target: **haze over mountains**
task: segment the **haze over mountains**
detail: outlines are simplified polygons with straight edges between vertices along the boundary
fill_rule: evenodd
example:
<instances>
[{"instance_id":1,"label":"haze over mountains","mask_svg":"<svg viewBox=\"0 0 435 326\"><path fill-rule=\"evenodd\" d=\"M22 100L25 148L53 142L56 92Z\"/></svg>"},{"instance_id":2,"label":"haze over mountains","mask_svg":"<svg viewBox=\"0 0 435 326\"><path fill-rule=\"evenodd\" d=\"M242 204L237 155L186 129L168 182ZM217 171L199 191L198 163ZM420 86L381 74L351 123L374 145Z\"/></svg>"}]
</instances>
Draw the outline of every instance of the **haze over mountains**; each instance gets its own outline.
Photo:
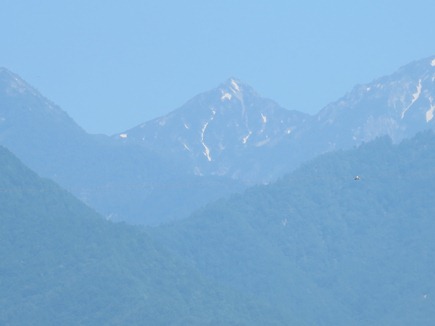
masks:
<instances>
[{"instance_id":1,"label":"haze over mountains","mask_svg":"<svg viewBox=\"0 0 435 326\"><path fill-rule=\"evenodd\" d=\"M284 109L271 100L262 98L249 86L233 77L215 89L197 96L180 108L165 116L112 136L87 134L63 111L14 74L4 69L0 70L0 145L0 165L0 323L15 325L27 324L46 325L144 324L167 325L391 325L404 324L431 325L435 317L433 298L435 291L435 212L432 203L435 193L435 134L433 130L435 63L433 57L409 64L391 75L354 89L313 116ZM106 220L119 220L156 227L131 226ZM41 175L56 181L71 193L28 169L20 160Z\"/></svg>"},{"instance_id":2,"label":"haze over mountains","mask_svg":"<svg viewBox=\"0 0 435 326\"><path fill-rule=\"evenodd\" d=\"M264 321L268 314L265 306L235 292L220 288L210 282L188 263L170 254L141 230L121 224L114 224L105 220L91 209L51 181L39 177L27 168L7 150L0 146L0 324L9 325L141 325L145 323L155 325L185 325L222 324L253 321L252 310L261 312L255 317Z\"/></svg>"},{"instance_id":3,"label":"haze over mountains","mask_svg":"<svg viewBox=\"0 0 435 326\"><path fill-rule=\"evenodd\" d=\"M349 148L387 134L395 143L418 132L434 128L435 68L434 56L408 64L391 75L356 87L342 98L321 110L314 116L282 108L272 100L264 99L249 86L232 77L217 88L194 97L184 105L166 115L110 137L103 135L90 135L83 130L63 111L14 74L3 68L0 72L0 143L9 148L28 165L42 175L52 178L107 217L142 224L157 224L188 214L211 200L239 191L248 185L270 182L290 171L306 160L328 151Z\"/></svg>"},{"instance_id":4,"label":"haze over mountains","mask_svg":"<svg viewBox=\"0 0 435 326\"><path fill-rule=\"evenodd\" d=\"M427 129L433 129L435 125L434 117L435 103L435 57L431 57L413 62L401 68L391 75L379 78L370 83L356 86L353 90L337 101L330 104L320 111L316 116L315 122L307 132L318 132L324 135L321 139L320 144L321 148L336 149L356 145L372 140L377 137L387 135L396 143L405 138L411 137L420 131Z\"/></svg>"},{"instance_id":5,"label":"haze over mountains","mask_svg":"<svg viewBox=\"0 0 435 326\"><path fill-rule=\"evenodd\" d=\"M321 153L331 150L351 147L374 139L379 136L388 135L396 142L419 131L434 127L433 117L435 106L435 59L432 57L409 64L391 75L377 79L370 83L357 86L342 98L332 103L313 116L296 111L285 110L272 100L264 99L249 86L233 78L215 89L197 96L181 107L167 115L145 123L117 135L123 142L140 144L146 148L160 151L172 159L181 160L189 172L201 175L226 175L249 183L268 182L295 167L305 160Z\"/></svg>"},{"instance_id":6,"label":"haze over mountains","mask_svg":"<svg viewBox=\"0 0 435 326\"><path fill-rule=\"evenodd\" d=\"M273 148L308 119L310 115L295 111L289 111L281 107L272 100L264 99L249 86L236 79L231 78L217 88L207 92L197 95L181 107L165 116L142 124L117 136L125 143L134 143L159 152L181 163L187 171L196 175L212 175L225 176L253 183L273 177L270 171L275 169L269 163L269 169L265 170L263 158Z\"/></svg>"},{"instance_id":7,"label":"haze over mountains","mask_svg":"<svg viewBox=\"0 0 435 326\"><path fill-rule=\"evenodd\" d=\"M153 151L132 145L119 144L108 136L87 134L63 111L40 94L16 75L3 68L0 72L0 143L10 149L26 164L43 176L53 179L87 203L109 218L128 221L133 223L157 224L176 216L185 216L194 209L229 192L241 189L237 182L211 178L199 178L182 173L174 162L162 157ZM204 190L204 182L208 188ZM188 189L188 192L179 190Z\"/></svg>"},{"instance_id":8,"label":"haze over mountains","mask_svg":"<svg viewBox=\"0 0 435 326\"><path fill-rule=\"evenodd\" d=\"M433 236L435 229L435 210L431 202L435 192L435 133L427 132L395 146L385 137L348 151L340 151L320 156L275 183L251 188L242 195L236 195L208 206L187 219L162 228L154 233L161 243L165 243L173 252L194 262L199 270L219 282L254 296L265 298L288 318L296 318L295 324L332 325L430 325L435 317L435 305L431 298L435 290L435 242ZM354 175L360 175L360 180L354 180Z\"/></svg>"},{"instance_id":9,"label":"haze over mountains","mask_svg":"<svg viewBox=\"0 0 435 326\"><path fill-rule=\"evenodd\" d=\"M25 167L7 150L0 148L0 185L2 204L0 211L0 276L0 321L5 324L59 325L131 324L176 325L281 325L296 324L335 325L410 324L429 325L433 322L435 309L432 297L435 290L434 259L435 212L431 201L434 195L435 133L427 132L395 146L386 137L353 150L336 152L319 157L275 183L250 189L244 193L212 204L188 218L166 226L144 229L108 222L50 181L42 179ZM355 173L360 173L360 180L354 180Z\"/></svg>"}]
</instances>

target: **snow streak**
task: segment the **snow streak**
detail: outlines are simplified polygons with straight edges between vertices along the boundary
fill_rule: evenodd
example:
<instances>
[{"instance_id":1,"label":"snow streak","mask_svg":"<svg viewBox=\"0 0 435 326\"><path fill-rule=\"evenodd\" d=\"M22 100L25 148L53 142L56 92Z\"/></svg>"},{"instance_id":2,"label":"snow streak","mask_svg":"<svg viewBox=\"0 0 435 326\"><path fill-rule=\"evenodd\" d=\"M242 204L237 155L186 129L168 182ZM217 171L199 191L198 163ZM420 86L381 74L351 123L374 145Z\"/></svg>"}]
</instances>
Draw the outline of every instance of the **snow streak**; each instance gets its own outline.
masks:
<instances>
[{"instance_id":1,"label":"snow streak","mask_svg":"<svg viewBox=\"0 0 435 326\"><path fill-rule=\"evenodd\" d=\"M204 152L203 153L206 157L209 162L213 161L212 160L209 147L205 144L204 138L206 130L210 122L214 119L216 112L212 107L211 112L212 110L212 115L209 120L203 126L201 130L201 143L204 148Z\"/></svg>"},{"instance_id":2,"label":"snow streak","mask_svg":"<svg viewBox=\"0 0 435 326\"><path fill-rule=\"evenodd\" d=\"M413 97L413 98L410 104L402 111L401 118L402 119L404 118L405 114L412 105L417 101L421 94L422 88L422 80L420 79L418 84L416 92L412 95Z\"/></svg>"}]
</instances>

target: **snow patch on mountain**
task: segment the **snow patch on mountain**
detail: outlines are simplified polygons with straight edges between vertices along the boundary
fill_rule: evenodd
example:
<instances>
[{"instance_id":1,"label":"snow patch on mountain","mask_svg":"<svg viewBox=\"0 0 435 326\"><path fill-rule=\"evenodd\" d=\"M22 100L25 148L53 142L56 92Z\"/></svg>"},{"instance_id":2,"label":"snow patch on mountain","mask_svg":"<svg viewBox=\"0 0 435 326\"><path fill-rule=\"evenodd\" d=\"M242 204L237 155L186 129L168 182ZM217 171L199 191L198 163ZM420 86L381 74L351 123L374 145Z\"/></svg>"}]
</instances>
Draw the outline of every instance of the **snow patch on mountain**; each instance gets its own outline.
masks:
<instances>
[{"instance_id":1,"label":"snow patch on mountain","mask_svg":"<svg viewBox=\"0 0 435 326\"><path fill-rule=\"evenodd\" d=\"M201 130L201 143L204 149L204 151L203 153L206 157L209 162L213 161L212 160L210 153L210 149L205 143L205 133L208 126L211 121L213 121L214 118L216 114L216 110L213 108L211 108L212 115L209 120L203 126Z\"/></svg>"},{"instance_id":2,"label":"snow patch on mountain","mask_svg":"<svg viewBox=\"0 0 435 326\"><path fill-rule=\"evenodd\" d=\"M182 144L184 148L185 149L189 152L191 152L191 150L187 144L183 143Z\"/></svg>"},{"instance_id":3,"label":"snow patch on mountain","mask_svg":"<svg viewBox=\"0 0 435 326\"><path fill-rule=\"evenodd\" d=\"M205 145L204 139L204 135L209 123L210 122L206 122L203 126L201 132L201 143L204 148L204 152L203 152L209 162L212 160L210 154L210 150L206 144Z\"/></svg>"},{"instance_id":4,"label":"snow patch on mountain","mask_svg":"<svg viewBox=\"0 0 435 326\"><path fill-rule=\"evenodd\" d=\"M231 84L233 88L232 89L234 93L238 93L240 92L240 88L236 81L233 79L231 79Z\"/></svg>"},{"instance_id":5,"label":"snow patch on mountain","mask_svg":"<svg viewBox=\"0 0 435 326\"><path fill-rule=\"evenodd\" d=\"M231 94L226 92L222 90L221 102L222 101L228 100L230 101L232 97L232 95Z\"/></svg>"},{"instance_id":6,"label":"snow patch on mountain","mask_svg":"<svg viewBox=\"0 0 435 326\"><path fill-rule=\"evenodd\" d=\"M246 144L249 138L252 134L252 131L248 131L250 132L245 136L242 138L242 143L245 144Z\"/></svg>"},{"instance_id":7,"label":"snow patch on mountain","mask_svg":"<svg viewBox=\"0 0 435 326\"><path fill-rule=\"evenodd\" d=\"M412 100L410 104L402 111L401 118L402 119L404 118L405 114L413 104L417 101L421 94L422 88L422 81L420 78L417 87L416 92L412 94Z\"/></svg>"},{"instance_id":8,"label":"snow patch on mountain","mask_svg":"<svg viewBox=\"0 0 435 326\"><path fill-rule=\"evenodd\" d=\"M430 108L426 113L426 122L428 122L432 120L434 116L435 108L435 104L433 104L433 98L431 97L429 97L430 104Z\"/></svg>"},{"instance_id":9,"label":"snow patch on mountain","mask_svg":"<svg viewBox=\"0 0 435 326\"><path fill-rule=\"evenodd\" d=\"M264 124L267 123L267 116L265 116L262 112L261 115L262 121Z\"/></svg>"}]
</instances>

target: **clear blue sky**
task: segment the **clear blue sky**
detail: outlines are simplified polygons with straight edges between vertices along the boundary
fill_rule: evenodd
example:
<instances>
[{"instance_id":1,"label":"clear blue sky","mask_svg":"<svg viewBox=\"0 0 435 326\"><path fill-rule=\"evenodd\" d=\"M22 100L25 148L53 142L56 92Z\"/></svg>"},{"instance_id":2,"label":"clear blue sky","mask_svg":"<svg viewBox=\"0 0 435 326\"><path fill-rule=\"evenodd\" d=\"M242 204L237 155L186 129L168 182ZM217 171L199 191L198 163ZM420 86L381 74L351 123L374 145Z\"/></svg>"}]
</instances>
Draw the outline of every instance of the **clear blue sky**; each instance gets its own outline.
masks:
<instances>
[{"instance_id":1,"label":"clear blue sky","mask_svg":"<svg viewBox=\"0 0 435 326\"><path fill-rule=\"evenodd\" d=\"M392 72L411 61L435 55L435 0L400 1L396 0L361 1L357 0L317 1L312 0L288 1L264 0L178 1L42 0L38 1L0 0L0 65L17 73L62 108L89 132L113 134L176 109L197 93L214 88L231 76L239 78L252 86L262 95L275 100L284 107L311 113L317 112L324 106L342 96L356 84L368 82L375 78Z\"/></svg>"}]
</instances>

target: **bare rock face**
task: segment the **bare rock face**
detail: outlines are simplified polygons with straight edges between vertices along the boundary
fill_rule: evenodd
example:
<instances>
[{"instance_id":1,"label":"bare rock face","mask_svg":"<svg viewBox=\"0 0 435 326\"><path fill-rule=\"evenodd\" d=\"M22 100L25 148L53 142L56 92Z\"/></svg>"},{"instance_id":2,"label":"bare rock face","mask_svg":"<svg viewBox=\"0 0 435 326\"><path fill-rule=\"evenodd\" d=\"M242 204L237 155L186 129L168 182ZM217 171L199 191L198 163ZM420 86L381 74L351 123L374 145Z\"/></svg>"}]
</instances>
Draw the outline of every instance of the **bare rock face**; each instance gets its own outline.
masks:
<instances>
[{"instance_id":1,"label":"bare rock face","mask_svg":"<svg viewBox=\"0 0 435 326\"><path fill-rule=\"evenodd\" d=\"M274 148L284 140L290 138L292 133L300 127L310 116L300 112L286 110L273 101L261 97L249 86L236 79L232 78L217 88L194 97L183 106L167 115L145 123L117 135L123 142L135 142L154 150L171 156L185 166L186 170L197 175L224 175L253 182L270 177L265 166L259 164L264 158L259 159L258 155ZM259 172L261 168L265 168L264 173Z\"/></svg>"}]
</instances>

